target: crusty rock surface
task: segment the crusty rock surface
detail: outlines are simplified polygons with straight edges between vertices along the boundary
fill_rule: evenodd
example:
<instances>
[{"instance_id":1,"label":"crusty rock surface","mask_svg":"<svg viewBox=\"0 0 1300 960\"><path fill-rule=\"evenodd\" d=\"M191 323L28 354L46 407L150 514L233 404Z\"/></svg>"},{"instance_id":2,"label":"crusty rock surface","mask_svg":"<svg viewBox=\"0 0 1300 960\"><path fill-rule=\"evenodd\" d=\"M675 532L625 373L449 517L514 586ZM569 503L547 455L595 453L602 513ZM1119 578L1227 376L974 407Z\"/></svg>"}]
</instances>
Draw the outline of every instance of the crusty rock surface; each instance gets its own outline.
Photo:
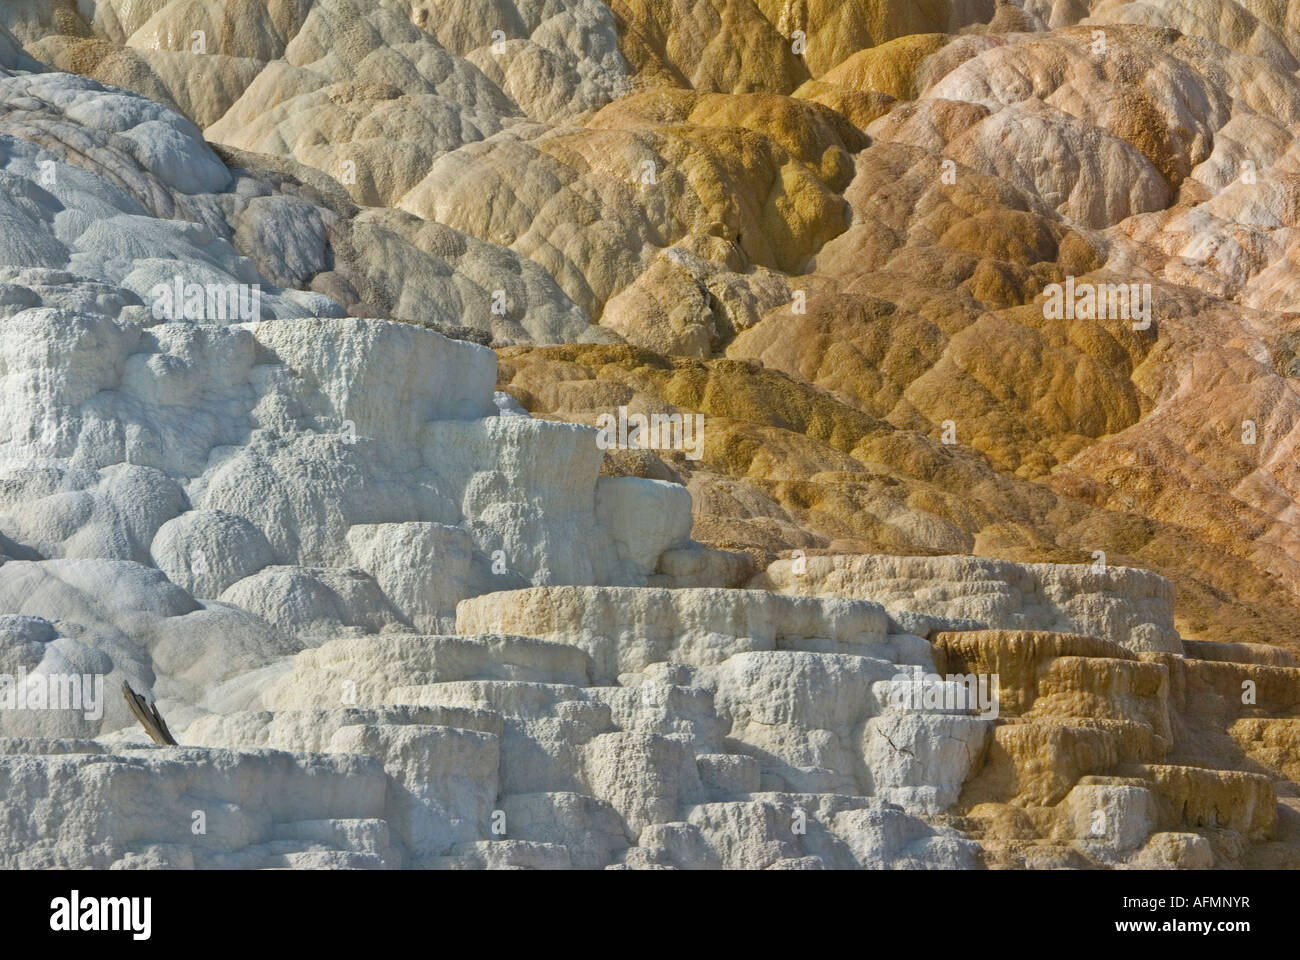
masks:
<instances>
[{"instance_id":1,"label":"crusty rock surface","mask_svg":"<svg viewBox=\"0 0 1300 960\"><path fill-rule=\"evenodd\" d=\"M0 835L0 868L1300 868L1300 539L1297 535L1300 322L1296 321L1300 25L1288 4L1223 0L1155 4L1113 0L288 0L12 0L0 8ZM1073 283L1147 285L1149 319L1046 308L1051 289ZM697 446L609 444L602 419L625 415L704 419ZM180 746L149 745L119 694L124 682L159 706Z\"/></svg>"}]
</instances>

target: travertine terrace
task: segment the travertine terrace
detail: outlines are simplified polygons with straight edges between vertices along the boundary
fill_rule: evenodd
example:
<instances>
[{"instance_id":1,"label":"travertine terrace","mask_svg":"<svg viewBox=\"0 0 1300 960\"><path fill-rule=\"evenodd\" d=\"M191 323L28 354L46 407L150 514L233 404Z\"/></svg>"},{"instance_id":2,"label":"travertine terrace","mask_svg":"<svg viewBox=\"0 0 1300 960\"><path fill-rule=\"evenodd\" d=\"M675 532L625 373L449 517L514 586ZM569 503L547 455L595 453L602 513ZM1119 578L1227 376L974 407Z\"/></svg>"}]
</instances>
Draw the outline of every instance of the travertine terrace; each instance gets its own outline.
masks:
<instances>
[{"instance_id":1,"label":"travertine terrace","mask_svg":"<svg viewBox=\"0 0 1300 960\"><path fill-rule=\"evenodd\" d=\"M9 0L0 19L0 868L1300 868L1300 6L1251 0L369 0ZM124 683L158 707L178 744L152 744L120 695ZM628 443L627 421L659 416L669 443Z\"/></svg>"}]
</instances>

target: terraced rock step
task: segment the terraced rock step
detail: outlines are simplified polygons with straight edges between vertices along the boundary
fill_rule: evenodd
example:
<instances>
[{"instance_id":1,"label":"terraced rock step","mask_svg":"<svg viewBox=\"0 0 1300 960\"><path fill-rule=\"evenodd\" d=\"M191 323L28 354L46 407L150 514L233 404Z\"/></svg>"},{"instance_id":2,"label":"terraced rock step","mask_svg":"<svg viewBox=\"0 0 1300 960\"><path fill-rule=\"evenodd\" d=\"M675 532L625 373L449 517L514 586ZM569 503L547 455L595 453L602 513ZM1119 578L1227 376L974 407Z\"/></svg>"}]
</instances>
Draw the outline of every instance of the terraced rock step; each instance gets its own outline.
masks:
<instances>
[{"instance_id":1,"label":"terraced rock step","mask_svg":"<svg viewBox=\"0 0 1300 960\"><path fill-rule=\"evenodd\" d=\"M181 733L184 748L116 748L90 741L8 741L5 774L28 790L56 790L84 755L111 771L104 790L133 776L165 776L171 801L124 846L97 848L92 863L476 867L795 868L1046 865L1209 866L1256 855L1286 859L1289 779L1286 748L1297 718L1242 716L1216 734L1257 768L1252 773L1165 760L1196 752L1203 727L1223 709L1170 695L1170 677L1231 670L1261 678L1290 668L1130 652L1112 641L1087 635L1015 630L935 631L929 639L887 631L899 620L874 603L740 591L542 587L463 600L458 615L462 636L387 634L336 639L264 669L242 695L259 710L208 714ZM942 674L994 674L999 678L997 714L967 708L915 712L896 696L914 669ZM77 862L66 844L11 851L6 863ZM320 777L356 770L365 783L341 793ZM186 841L193 812L203 810L212 840ZM267 789L286 794L258 814L257 830L245 823ZM601 683L601 661L621 669L614 681ZM23 814L34 833L51 827ZM472 633L470 627L533 632Z\"/></svg>"}]
</instances>

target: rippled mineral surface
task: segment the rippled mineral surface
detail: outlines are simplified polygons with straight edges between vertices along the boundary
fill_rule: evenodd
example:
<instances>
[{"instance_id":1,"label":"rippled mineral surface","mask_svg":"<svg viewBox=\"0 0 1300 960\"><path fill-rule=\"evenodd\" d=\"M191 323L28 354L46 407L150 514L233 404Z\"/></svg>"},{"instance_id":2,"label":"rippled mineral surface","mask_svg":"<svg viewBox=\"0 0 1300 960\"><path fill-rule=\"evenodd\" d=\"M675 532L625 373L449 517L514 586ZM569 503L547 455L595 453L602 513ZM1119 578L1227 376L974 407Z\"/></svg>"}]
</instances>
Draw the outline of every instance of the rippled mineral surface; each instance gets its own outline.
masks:
<instances>
[{"instance_id":1,"label":"rippled mineral surface","mask_svg":"<svg viewBox=\"0 0 1300 960\"><path fill-rule=\"evenodd\" d=\"M1300 4L1240 0L6 0L0 22L0 868L1300 868ZM168 736L132 712L123 685L163 717Z\"/></svg>"}]
</instances>

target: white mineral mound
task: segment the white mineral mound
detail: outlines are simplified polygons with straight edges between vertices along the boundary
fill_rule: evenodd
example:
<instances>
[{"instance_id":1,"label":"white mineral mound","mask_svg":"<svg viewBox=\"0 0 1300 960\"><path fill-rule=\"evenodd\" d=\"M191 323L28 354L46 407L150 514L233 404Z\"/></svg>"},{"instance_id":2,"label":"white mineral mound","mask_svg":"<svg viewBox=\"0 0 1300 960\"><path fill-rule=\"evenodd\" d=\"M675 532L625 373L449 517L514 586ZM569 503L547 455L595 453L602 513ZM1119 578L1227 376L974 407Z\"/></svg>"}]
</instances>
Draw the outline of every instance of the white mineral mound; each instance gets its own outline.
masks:
<instances>
[{"instance_id":1,"label":"white mineral mound","mask_svg":"<svg viewBox=\"0 0 1300 960\"><path fill-rule=\"evenodd\" d=\"M0 713L0 733L92 736L132 725L116 691L122 678L157 698L174 723L186 722L226 680L311 644L313 637L437 629L451 622L457 600L491 590L545 583L645 584L667 548L689 546L690 500L684 488L650 480L598 478L602 453L590 428L532 420L494 396L496 361L490 349L411 325L350 317L328 296L276 286L232 242L250 198L271 190L246 173L228 170L189 121L146 99L61 73L0 77L0 322L0 384L6 416L0 430L1 592L5 622L4 668L39 673L106 673L112 695L102 720L61 711ZM283 245L279 262L292 261L296 237Z\"/></svg>"},{"instance_id":2,"label":"white mineral mound","mask_svg":"<svg viewBox=\"0 0 1300 960\"><path fill-rule=\"evenodd\" d=\"M537 264L500 246L391 210L360 211L334 181L294 162L231 152L241 165L225 166L193 123L160 103L71 74L49 72L22 54L10 35L0 29L0 268L62 271L46 282L38 272L23 277L23 286L44 285L35 303L89 309L114 317L123 306L152 305L152 290L178 276L199 285L261 284L258 319L366 314L366 307L383 315L452 327L473 327L502 341L566 342L583 338L590 320ZM108 287L85 287L93 279ZM5 303L19 303L10 292Z\"/></svg>"}]
</instances>

